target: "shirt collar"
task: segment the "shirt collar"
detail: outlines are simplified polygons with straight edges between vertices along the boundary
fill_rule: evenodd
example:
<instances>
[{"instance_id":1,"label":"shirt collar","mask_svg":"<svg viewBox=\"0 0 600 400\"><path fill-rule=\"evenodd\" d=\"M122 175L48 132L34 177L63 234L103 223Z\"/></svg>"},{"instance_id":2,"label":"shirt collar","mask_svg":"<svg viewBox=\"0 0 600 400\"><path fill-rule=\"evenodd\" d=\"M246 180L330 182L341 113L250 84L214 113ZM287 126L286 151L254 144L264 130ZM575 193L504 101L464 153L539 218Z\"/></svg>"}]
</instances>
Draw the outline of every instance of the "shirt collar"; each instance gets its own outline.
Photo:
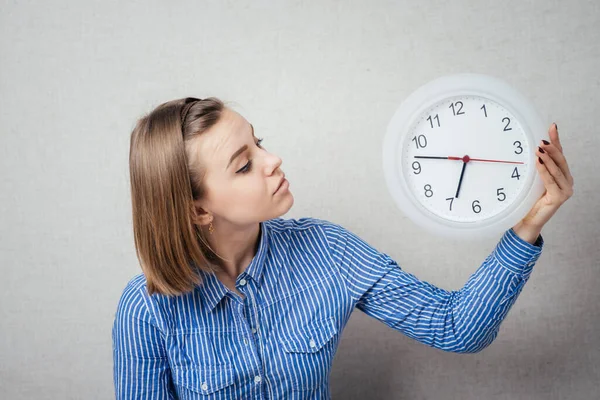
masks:
<instances>
[{"instance_id":1,"label":"shirt collar","mask_svg":"<svg viewBox=\"0 0 600 400\"><path fill-rule=\"evenodd\" d=\"M261 221L260 226L259 245L256 253L249 265L246 269L241 275L247 275L252 278L255 282L258 289L262 282L264 266L269 245L269 241L268 228L266 223Z\"/></svg>"},{"instance_id":2,"label":"shirt collar","mask_svg":"<svg viewBox=\"0 0 600 400\"><path fill-rule=\"evenodd\" d=\"M208 311L211 312L227 293L228 290L218 279L215 274L211 272L201 271L202 279L203 280L199 287L199 291L202 299Z\"/></svg>"},{"instance_id":3,"label":"shirt collar","mask_svg":"<svg viewBox=\"0 0 600 400\"><path fill-rule=\"evenodd\" d=\"M268 227L264 222L260 222L260 226L259 243L258 250L247 268L238 278L239 279L250 277L254 280L257 288L259 288L262 282L265 261L268 248ZM199 287L200 293L209 312L211 312L223 298L228 293L229 289L218 279L214 273L205 271L201 271L203 280Z\"/></svg>"}]
</instances>

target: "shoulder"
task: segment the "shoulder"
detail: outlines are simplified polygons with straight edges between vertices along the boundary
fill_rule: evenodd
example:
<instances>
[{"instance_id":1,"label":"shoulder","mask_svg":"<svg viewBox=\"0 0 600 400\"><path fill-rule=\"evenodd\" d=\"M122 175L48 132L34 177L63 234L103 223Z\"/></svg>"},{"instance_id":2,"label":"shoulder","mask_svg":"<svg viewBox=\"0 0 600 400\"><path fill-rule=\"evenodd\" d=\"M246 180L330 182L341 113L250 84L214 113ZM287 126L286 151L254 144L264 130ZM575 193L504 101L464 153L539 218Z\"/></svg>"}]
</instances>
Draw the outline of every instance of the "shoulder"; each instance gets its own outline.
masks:
<instances>
[{"instance_id":1,"label":"shoulder","mask_svg":"<svg viewBox=\"0 0 600 400\"><path fill-rule=\"evenodd\" d=\"M121 296L121 301L127 301L132 298L139 298L144 290L146 292L146 279L143 273L141 273L134 276L128 281L123 290Z\"/></svg>"},{"instance_id":2,"label":"shoulder","mask_svg":"<svg viewBox=\"0 0 600 400\"><path fill-rule=\"evenodd\" d=\"M276 218L266 221L265 222L272 231L280 232L289 231L304 230L313 228L316 226L320 226L328 223L328 221L316 218L310 217L303 217L297 219L289 218L291 219Z\"/></svg>"},{"instance_id":3,"label":"shoulder","mask_svg":"<svg viewBox=\"0 0 600 400\"><path fill-rule=\"evenodd\" d=\"M121 355L120 360L130 358L143 359L154 359L163 358L162 347L162 339L164 339L164 327L156 317L156 302L154 296L149 296L146 287L146 280L144 274L138 274L129 280L122 292L114 318L112 329L113 350Z\"/></svg>"},{"instance_id":4,"label":"shoulder","mask_svg":"<svg viewBox=\"0 0 600 400\"><path fill-rule=\"evenodd\" d=\"M136 316L141 319L143 315L148 313L148 302L150 298L147 291L145 274L140 273L131 278L127 283L122 292L117 307L116 317Z\"/></svg>"},{"instance_id":5,"label":"shoulder","mask_svg":"<svg viewBox=\"0 0 600 400\"><path fill-rule=\"evenodd\" d=\"M343 227L327 220L311 217L304 217L296 219L291 219L277 218L265 221L270 231L276 233L289 233L300 232L309 230L330 231L336 231L340 232L345 230Z\"/></svg>"},{"instance_id":6,"label":"shoulder","mask_svg":"<svg viewBox=\"0 0 600 400\"><path fill-rule=\"evenodd\" d=\"M276 218L265 222L272 234L279 234L287 236L288 239L297 236L308 236L325 241L329 248L336 247L341 242L346 242L349 232L340 225L327 220L311 217L304 217L296 219L290 219Z\"/></svg>"}]
</instances>

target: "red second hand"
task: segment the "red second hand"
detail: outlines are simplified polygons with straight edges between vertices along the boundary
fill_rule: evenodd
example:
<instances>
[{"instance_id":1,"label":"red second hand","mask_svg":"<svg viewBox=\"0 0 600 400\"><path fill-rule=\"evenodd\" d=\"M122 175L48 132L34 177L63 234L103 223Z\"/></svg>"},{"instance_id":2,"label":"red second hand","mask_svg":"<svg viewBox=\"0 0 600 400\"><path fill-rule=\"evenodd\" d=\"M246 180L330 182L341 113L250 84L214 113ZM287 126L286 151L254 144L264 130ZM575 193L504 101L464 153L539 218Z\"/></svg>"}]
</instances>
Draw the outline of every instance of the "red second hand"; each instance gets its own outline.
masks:
<instances>
[{"instance_id":1,"label":"red second hand","mask_svg":"<svg viewBox=\"0 0 600 400\"><path fill-rule=\"evenodd\" d=\"M520 164L525 164L522 162L507 161L501 160L479 159L475 158L471 158L467 155L463 157L448 156L447 158L451 160L460 160L466 163L470 161L474 161L491 162L499 163Z\"/></svg>"}]
</instances>

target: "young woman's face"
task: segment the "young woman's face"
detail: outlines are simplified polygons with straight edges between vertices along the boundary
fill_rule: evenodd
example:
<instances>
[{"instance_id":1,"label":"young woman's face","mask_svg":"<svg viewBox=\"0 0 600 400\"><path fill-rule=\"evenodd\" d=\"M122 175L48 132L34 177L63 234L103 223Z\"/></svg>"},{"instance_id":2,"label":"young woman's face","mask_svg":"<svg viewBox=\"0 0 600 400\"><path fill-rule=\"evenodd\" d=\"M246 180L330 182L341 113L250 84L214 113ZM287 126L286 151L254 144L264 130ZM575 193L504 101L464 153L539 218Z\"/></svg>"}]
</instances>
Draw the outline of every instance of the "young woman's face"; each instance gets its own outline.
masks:
<instances>
[{"instance_id":1,"label":"young woman's face","mask_svg":"<svg viewBox=\"0 0 600 400\"><path fill-rule=\"evenodd\" d=\"M213 215L216 222L225 221L235 225L246 225L271 219L283 215L292 207L294 199L287 182L277 191L284 174L280 167L282 160L262 147L254 133L252 125L243 117L233 110L225 108L218 123L212 127L199 137L196 145L197 155L206 169L205 179L206 197L198 204L206 211Z\"/></svg>"}]
</instances>

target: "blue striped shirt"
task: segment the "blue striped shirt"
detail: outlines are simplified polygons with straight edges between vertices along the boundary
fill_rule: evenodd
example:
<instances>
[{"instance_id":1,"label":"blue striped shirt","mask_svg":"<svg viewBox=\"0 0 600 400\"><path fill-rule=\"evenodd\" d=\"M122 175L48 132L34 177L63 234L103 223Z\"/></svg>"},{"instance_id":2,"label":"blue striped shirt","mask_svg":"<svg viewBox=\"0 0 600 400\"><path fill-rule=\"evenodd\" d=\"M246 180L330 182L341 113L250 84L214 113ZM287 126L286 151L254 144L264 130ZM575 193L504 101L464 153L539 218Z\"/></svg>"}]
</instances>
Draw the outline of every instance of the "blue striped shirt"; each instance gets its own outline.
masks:
<instances>
[{"instance_id":1,"label":"blue striped shirt","mask_svg":"<svg viewBox=\"0 0 600 400\"><path fill-rule=\"evenodd\" d=\"M144 275L137 275L127 284L119 301L113 327L114 384L117 399L330 399L329 377L333 359L343 330L355 308L422 343L448 352L471 353L480 351L493 341L503 320L529 277L543 247L541 234L534 245L519 238L512 229L506 231L493 251L459 291L448 291L423 281L404 271L386 254L378 251L353 233L334 223L314 218L287 219L278 218L260 223L260 240L257 252L248 267L236 278L236 288L244 295L244 299L226 287L212 274L202 272L204 281L193 292L178 296L148 295Z\"/></svg>"}]
</instances>

